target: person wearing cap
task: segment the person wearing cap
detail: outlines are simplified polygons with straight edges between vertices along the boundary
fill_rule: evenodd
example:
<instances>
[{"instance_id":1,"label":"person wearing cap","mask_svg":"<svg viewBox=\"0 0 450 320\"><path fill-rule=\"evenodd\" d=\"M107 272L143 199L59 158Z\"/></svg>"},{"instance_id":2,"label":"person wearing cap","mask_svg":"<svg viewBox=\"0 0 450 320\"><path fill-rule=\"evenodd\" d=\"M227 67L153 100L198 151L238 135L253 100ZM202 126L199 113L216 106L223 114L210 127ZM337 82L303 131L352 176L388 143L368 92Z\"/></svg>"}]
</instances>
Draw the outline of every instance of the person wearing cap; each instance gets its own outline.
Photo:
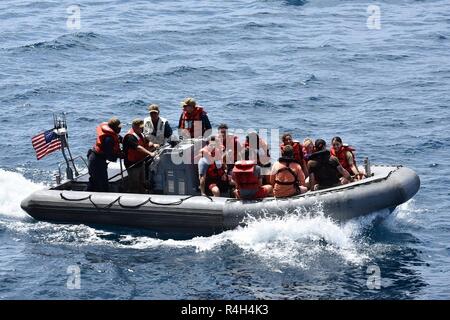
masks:
<instances>
[{"instance_id":1,"label":"person wearing cap","mask_svg":"<svg viewBox=\"0 0 450 320\"><path fill-rule=\"evenodd\" d=\"M89 150L87 155L88 161L89 181L87 187L87 191L104 192L108 192L109 188L107 168L107 161L116 162L118 158L123 157L120 147L120 141L121 137L119 136L122 126L119 119L113 117L108 122L104 122L98 125L96 129L97 139L96 137L96 142L93 148Z\"/></svg>"},{"instance_id":2,"label":"person wearing cap","mask_svg":"<svg viewBox=\"0 0 450 320\"><path fill-rule=\"evenodd\" d=\"M311 191L312 190L317 190L329 188L345 184L353 180L347 170L343 168L336 157L332 156L330 152L326 148L326 142L322 139L317 139L315 142L315 152L310 155L308 163L309 181Z\"/></svg>"},{"instance_id":3,"label":"person wearing cap","mask_svg":"<svg viewBox=\"0 0 450 320\"><path fill-rule=\"evenodd\" d=\"M172 135L173 131L168 122L165 118L159 116L160 112L158 104L151 104L148 109L149 113L149 117L144 118L144 129L143 133L145 138L149 141L151 147L158 148L169 140Z\"/></svg>"},{"instance_id":4,"label":"person wearing cap","mask_svg":"<svg viewBox=\"0 0 450 320\"><path fill-rule=\"evenodd\" d=\"M132 193L145 193L145 171L144 160L148 157L154 157L155 153L149 151L149 145L143 134L144 122L142 119L135 119L132 123L132 127L123 138L124 155L125 154L124 162L127 169L128 177L128 191Z\"/></svg>"},{"instance_id":5,"label":"person wearing cap","mask_svg":"<svg viewBox=\"0 0 450 320\"><path fill-rule=\"evenodd\" d=\"M207 136L211 136L211 124L208 117L206 112L204 111L203 107L197 105L196 101L192 98L187 98L182 101L181 105L183 109L182 113L179 120L179 132L180 136L187 138L195 138Z\"/></svg>"}]
</instances>

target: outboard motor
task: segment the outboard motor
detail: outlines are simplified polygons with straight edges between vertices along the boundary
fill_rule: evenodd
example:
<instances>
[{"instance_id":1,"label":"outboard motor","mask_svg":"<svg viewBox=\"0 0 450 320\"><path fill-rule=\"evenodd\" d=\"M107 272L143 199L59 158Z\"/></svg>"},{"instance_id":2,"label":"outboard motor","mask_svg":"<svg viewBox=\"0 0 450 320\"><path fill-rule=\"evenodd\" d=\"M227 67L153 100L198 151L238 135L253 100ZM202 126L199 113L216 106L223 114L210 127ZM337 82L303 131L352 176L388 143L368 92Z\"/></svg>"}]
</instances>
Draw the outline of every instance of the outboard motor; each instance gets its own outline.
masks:
<instances>
[{"instance_id":1,"label":"outboard motor","mask_svg":"<svg viewBox=\"0 0 450 320\"><path fill-rule=\"evenodd\" d=\"M199 193L198 166L197 168L198 159L194 157L198 155L203 145L203 139L184 139L174 147L170 146L164 147L149 166L150 176L150 183L152 186L152 193L162 193L168 195L195 195Z\"/></svg>"}]
</instances>

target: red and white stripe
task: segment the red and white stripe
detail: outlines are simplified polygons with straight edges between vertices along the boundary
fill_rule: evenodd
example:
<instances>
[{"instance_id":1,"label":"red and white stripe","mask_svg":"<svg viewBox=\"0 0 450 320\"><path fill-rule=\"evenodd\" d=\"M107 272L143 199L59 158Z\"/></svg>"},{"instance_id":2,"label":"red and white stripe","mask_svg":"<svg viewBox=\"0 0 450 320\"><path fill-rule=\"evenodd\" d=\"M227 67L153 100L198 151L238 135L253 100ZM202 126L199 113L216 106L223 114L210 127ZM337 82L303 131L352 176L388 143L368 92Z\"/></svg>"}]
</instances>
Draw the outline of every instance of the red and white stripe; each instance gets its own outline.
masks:
<instances>
[{"instance_id":1,"label":"red and white stripe","mask_svg":"<svg viewBox=\"0 0 450 320\"><path fill-rule=\"evenodd\" d=\"M42 133L32 138L32 143L33 147L35 150L37 158L37 160L39 160L45 156L57 150L61 149L61 142L59 139L55 139L47 143L45 137L45 135L46 134Z\"/></svg>"}]
</instances>

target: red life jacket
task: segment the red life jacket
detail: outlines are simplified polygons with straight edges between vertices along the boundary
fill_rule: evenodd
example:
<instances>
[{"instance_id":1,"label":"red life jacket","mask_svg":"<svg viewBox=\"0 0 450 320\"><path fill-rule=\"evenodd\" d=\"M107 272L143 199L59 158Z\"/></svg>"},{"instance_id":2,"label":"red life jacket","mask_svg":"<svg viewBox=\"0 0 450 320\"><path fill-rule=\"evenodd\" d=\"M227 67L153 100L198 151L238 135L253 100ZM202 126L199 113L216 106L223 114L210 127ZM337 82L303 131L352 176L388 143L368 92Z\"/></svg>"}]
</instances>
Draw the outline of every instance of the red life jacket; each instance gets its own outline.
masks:
<instances>
[{"instance_id":1,"label":"red life jacket","mask_svg":"<svg viewBox=\"0 0 450 320\"><path fill-rule=\"evenodd\" d=\"M218 169L215 162L212 162L211 166L210 164L209 166L206 175L207 180L210 182L209 184L212 182L216 182L221 181L222 176L225 174L225 170L223 169L223 165L219 168Z\"/></svg>"},{"instance_id":2,"label":"red life jacket","mask_svg":"<svg viewBox=\"0 0 450 320\"><path fill-rule=\"evenodd\" d=\"M254 161L246 160L236 162L232 172L233 172L233 176L239 190L250 190L255 191L259 189L260 185L259 181L259 177L255 176L254 172L255 172L256 163Z\"/></svg>"},{"instance_id":3,"label":"red life jacket","mask_svg":"<svg viewBox=\"0 0 450 320\"><path fill-rule=\"evenodd\" d=\"M140 161L147 157L146 153L141 152L137 149L128 148L126 156L127 156L127 160L132 163L135 163ZM146 148L146 145L145 140L143 134L139 134L134 131L132 127L127 133L124 138L128 136L128 135L132 135L137 139L138 143L138 145L143 147Z\"/></svg>"},{"instance_id":4,"label":"red life jacket","mask_svg":"<svg viewBox=\"0 0 450 320\"><path fill-rule=\"evenodd\" d=\"M95 145L94 146L94 151L99 154L104 154L103 146L103 142L106 137L112 137L114 142L113 151L115 155L119 155L120 153L120 148L119 137L117 133L112 129L109 127L107 122L104 122L97 126L96 131L97 136Z\"/></svg>"},{"instance_id":5,"label":"red life jacket","mask_svg":"<svg viewBox=\"0 0 450 320\"><path fill-rule=\"evenodd\" d=\"M183 111L182 115L180 117L179 124L179 128L181 129L185 129L189 131L191 138L194 138L194 122L203 120L202 119L202 115L207 112L205 112L202 107L198 106L200 107L195 107L193 111L190 113L186 112L188 111ZM206 131L204 127L203 129L203 124L201 124L202 128L202 135Z\"/></svg>"},{"instance_id":6,"label":"red life jacket","mask_svg":"<svg viewBox=\"0 0 450 320\"><path fill-rule=\"evenodd\" d=\"M292 145L294 154L294 160L296 160L300 165L302 162L304 157L303 156L303 147L300 142L296 141L294 141ZM285 144L281 144L280 147L282 154L286 145Z\"/></svg>"},{"instance_id":7,"label":"red life jacket","mask_svg":"<svg viewBox=\"0 0 450 320\"><path fill-rule=\"evenodd\" d=\"M346 155L348 151L350 152L353 158L353 162L356 166L355 156L354 153L355 149L347 145L342 145L338 152L335 151L334 148L330 148L330 151L331 155L337 157L341 166L345 169L351 174L357 174L352 171L352 170L347 160L347 155Z\"/></svg>"}]
</instances>

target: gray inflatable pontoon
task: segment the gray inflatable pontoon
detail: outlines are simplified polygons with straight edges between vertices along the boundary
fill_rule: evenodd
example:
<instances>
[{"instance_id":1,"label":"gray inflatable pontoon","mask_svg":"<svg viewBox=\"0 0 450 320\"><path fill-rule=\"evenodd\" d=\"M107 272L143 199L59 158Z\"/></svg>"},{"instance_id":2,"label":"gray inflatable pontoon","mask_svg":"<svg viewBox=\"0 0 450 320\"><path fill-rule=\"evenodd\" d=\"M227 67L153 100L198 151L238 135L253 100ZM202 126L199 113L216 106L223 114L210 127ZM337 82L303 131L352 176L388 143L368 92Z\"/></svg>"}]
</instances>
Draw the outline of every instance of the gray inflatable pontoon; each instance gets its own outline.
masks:
<instances>
[{"instance_id":1,"label":"gray inflatable pontoon","mask_svg":"<svg viewBox=\"0 0 450 320\"><path fill-rule=\"evenodd\" d=\"M84 190L86 183L86 177L70 181L53 188L35 192L21 202L21 208L37 220L61 223L127 227L149 229L157 232L181 234L192 236L218 233L244 224L248 217L258 217L268 215L284 215L295 210L302 212L314 212L319 205L324 214L338 220L347 220L385 209L392 211L399 205L413 197L420 188L420 180L416 173L409 168L398 166L372 166L372 177L343 186L308 193L288 198L267 198L257 201L244 201L228 198L210 198L205 196L148 194L134 194L113 192L109 193L99 193L73 190ZM117 179L111 183L120 183Z\"/></svg>"}]
</instances>

